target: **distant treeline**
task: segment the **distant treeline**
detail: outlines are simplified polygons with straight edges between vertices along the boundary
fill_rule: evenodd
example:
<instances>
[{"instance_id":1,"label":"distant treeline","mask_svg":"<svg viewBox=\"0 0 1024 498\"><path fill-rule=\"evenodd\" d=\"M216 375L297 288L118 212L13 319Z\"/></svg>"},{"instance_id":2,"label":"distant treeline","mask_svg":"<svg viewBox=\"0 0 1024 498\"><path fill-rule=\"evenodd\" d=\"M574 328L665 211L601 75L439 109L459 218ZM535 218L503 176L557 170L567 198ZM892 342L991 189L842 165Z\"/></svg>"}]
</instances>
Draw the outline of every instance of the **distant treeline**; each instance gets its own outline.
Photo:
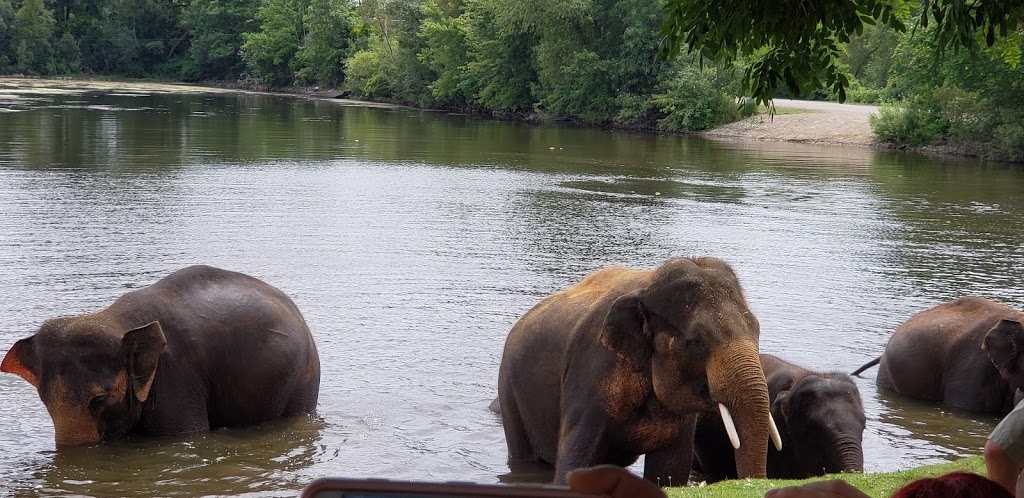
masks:
<instances>
[{"instance_id":1,"label":"distant treeline","mask_svg":"<svg viewBox=\"0 0 1024 498\"><path fill-rule=\"evenodd\" d=\"M96 75L188 81L225 81L274 87L303 86L340 89L355 97L432 107L677 131L707 129L753 111L735 104L739 88L734 73L687 56L668 61L659 59L661 3L645 0L350 0L0 0L0 73L40 75ZM897 33L883 27L871 28L844 46L843 70L851 82L849 101L891 102L874 125L881 137L908 145L943 144L988 157L1024 160L1024 70L1020 65L1021 33L1010 33L997 47L999 56L973 58L964 53L936 54L929 33ZM758 58L757 53L740 57L738 71ZM831 98L823 91L811 98Z\"/></svg>"}]
</instances>

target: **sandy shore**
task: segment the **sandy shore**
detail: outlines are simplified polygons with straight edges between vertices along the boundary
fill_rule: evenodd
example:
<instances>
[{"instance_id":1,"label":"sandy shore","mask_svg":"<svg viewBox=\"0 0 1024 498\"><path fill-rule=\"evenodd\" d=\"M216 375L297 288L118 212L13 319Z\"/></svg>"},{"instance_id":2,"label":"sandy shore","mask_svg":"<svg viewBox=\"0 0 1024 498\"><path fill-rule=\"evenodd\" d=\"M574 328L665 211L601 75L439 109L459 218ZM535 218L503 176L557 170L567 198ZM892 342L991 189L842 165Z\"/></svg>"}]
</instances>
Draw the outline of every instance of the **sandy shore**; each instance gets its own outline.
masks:
<instances>
[{"instance_id":1,"label":"sandy shore","mask_svg":"<svg viewBox=\"0 0 1024 498\"><path fill-rule=\"evenodd\" d=\"M878 112L877 106L833 103L825 102L776 99L775 106L779 113L772 118L765 114L759 115L703 132L699 135L710 138L724 137L741 139L874 147L886 146L876 139L869 125L869 116Z\"/></svg>"}]
</instances>

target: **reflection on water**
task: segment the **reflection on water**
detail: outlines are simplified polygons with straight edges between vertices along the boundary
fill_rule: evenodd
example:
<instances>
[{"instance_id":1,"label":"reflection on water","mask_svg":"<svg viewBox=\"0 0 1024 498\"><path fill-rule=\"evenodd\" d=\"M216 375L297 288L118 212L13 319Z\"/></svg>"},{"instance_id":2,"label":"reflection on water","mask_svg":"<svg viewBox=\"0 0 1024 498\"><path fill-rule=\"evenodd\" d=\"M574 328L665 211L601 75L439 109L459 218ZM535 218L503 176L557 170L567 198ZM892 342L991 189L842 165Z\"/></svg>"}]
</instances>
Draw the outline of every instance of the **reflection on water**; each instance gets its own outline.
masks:
<instances>
[{"instance_id":1,"label":"reflection on water","mask_svg":"<svg viewBox=\"0 0 1024 498\"><path fill-rule=\"evenodd\" d=\"M301 416L244 428L221 429L205 434L163 439L130 440L86 447L71 447L42 453L43 458L28 470L32 478L12 483L12 491L19 495L48 496L66 494L110 496L132 496L149 491L162 496L208 496L212 495L295 496L309 479L301 474L317 460L324 459L324 445L320 444L320 433L326 423L316 416Z\"/></svg>"},{"instance_id":2,"label":"reflection on water","mask_svg":"<svg viewBox=\"0 0 1024 498\"><path fill-rule=\"evenodd\" d=\"M0 122L0 343L5 349L50 317L97 311L121 295L189 264L204 263L253 274L285 290L303 311L318 343L323 370L318 418L155 441L134 441L54 453L52 423L31 387L15 375L0 375L0 493L101 495L160 494L263 495L281 490L292 494L305 482L322 475L487 482L546 479L548 469L508 469L500 421L490 411L504 337L520 315L548 293L568 286L597 267L614 264L651 268L670 256L712 255L727 259L737 271L762 328L761 350L817 370L852 370L880 354L893 328L920 310L971 292L1024 309L1024 290L1015 278L1024 266L1024 175L1020 168L865 149L721 141L490 121L411 110L356 107L277 96L94 91L85 93L41 93L0 100L10 110ZM864 441L866 471L889 470L977 453L995 420L902 401L874 387L874 369L857 381L870 419Z\"/></svg>"},{"instance_id":3,"label":"reflection on water","mask_svg":"<svg viewBox=\"0 0 1024 498\"><path fill-rule=\"evenodd\" d=\"M908 398L888 389L878 388L878 399L881 403L881 409L874 415L878 422L879 436L898 451L913 454L915 459L929 457L932 452L939 451L950 457L977 454L984 445L988 435L998 422L999 418L964 411L945 406L939 406ZM922 447L921 440L931 444Z\"/></svg>"}]
</instances>

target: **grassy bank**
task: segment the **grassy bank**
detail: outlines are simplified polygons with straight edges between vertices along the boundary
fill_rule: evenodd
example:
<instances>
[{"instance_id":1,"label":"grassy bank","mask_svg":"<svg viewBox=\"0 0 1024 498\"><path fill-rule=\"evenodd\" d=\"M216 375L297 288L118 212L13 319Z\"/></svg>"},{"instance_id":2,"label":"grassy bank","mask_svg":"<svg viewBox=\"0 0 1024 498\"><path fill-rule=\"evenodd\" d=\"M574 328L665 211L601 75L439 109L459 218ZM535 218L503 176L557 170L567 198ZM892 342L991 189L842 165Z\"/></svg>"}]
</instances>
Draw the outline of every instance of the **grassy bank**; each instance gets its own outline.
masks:
<instances>
[{"instance_id":1,"label":"grassy bank","mask_svg":"<svg viewBox=\"0 0 1024 498\"><path fill-rule=\"evenodd\" d=\"M840 478L852 484L874 498L887 498L897 489L907 483L921 478L932 477L955 471L975 472L982 475L986 474L982 456L975 456L951 462L886 473L846 474L831 475L821 478L802 480L733 480L697 488L671 488L666 490L669 498L741 498L762 497L767 490L821 479Z\"/></svg>"}]
</instances>

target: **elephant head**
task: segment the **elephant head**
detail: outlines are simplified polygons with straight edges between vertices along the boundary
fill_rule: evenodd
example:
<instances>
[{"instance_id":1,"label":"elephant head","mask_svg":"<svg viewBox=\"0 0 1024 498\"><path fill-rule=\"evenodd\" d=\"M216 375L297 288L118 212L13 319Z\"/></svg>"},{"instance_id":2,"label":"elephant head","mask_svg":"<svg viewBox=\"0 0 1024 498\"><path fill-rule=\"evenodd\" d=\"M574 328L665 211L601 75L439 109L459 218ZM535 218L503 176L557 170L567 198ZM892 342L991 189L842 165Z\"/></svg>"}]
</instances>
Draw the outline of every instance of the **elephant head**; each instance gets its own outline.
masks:
<instances>
[{"instance_id":1,"label":"elephant head","mask_svg":"<svg viewBox=\"0 0 1024 498\"><path fill-rule=\"evenodd\" d=\"M758 355L759 323L748 308L736 275L725 262L711 258L670 260L655 270L648 286L617 298L607 316L601 342L634 370L650 376L654 396L668 409L678 413L720 410L735 448L738 473L742 477L765 477L769 427L775 428L770 419L768 390ZM777 446L781 446L776 431L772 430Z\"/></svg>"},{"instance_id":2,"label":"elephant head","mask_svg":"<svg viewBox=\"0 0 1024 498\"><path fill-rule=\"evenodd\" d=\"M793 466L773 471L773 477L803 478L830 473L863 471L863 454L862 441L866 418L858 389L850 378L842 374L806 375L775 397L771 409L785 438L786 463Z\"/></svg>"},{"instance_id":3,"label":"elephant head","mask_svg":"<svg viewBox=\"0 0 1024 498\"><path fill-rule=\"evenodd\" d=\"M56 445L88 444L124 436L140 420L142 403L148 398L153 384L160 356L167 343L159 323L155 322L127 331L95 315L48 320L35 335L16 342L3 359L0 370L19 375L35 387L54 423Z\"/></svg>"},{"instance_id":4,"label":"elephant head","mask_svg":"<svg viewBox=\"0 0 1024 498\"><path fill-rule=\"evenodd\" d=\"M1015 388L1024 389L1024 324L1018 320L1002 319L992 328L988 331L984 338L982 347L998 370L1001 376L1009 382L1011 386Z\"/></svg>"}]
</instances>

